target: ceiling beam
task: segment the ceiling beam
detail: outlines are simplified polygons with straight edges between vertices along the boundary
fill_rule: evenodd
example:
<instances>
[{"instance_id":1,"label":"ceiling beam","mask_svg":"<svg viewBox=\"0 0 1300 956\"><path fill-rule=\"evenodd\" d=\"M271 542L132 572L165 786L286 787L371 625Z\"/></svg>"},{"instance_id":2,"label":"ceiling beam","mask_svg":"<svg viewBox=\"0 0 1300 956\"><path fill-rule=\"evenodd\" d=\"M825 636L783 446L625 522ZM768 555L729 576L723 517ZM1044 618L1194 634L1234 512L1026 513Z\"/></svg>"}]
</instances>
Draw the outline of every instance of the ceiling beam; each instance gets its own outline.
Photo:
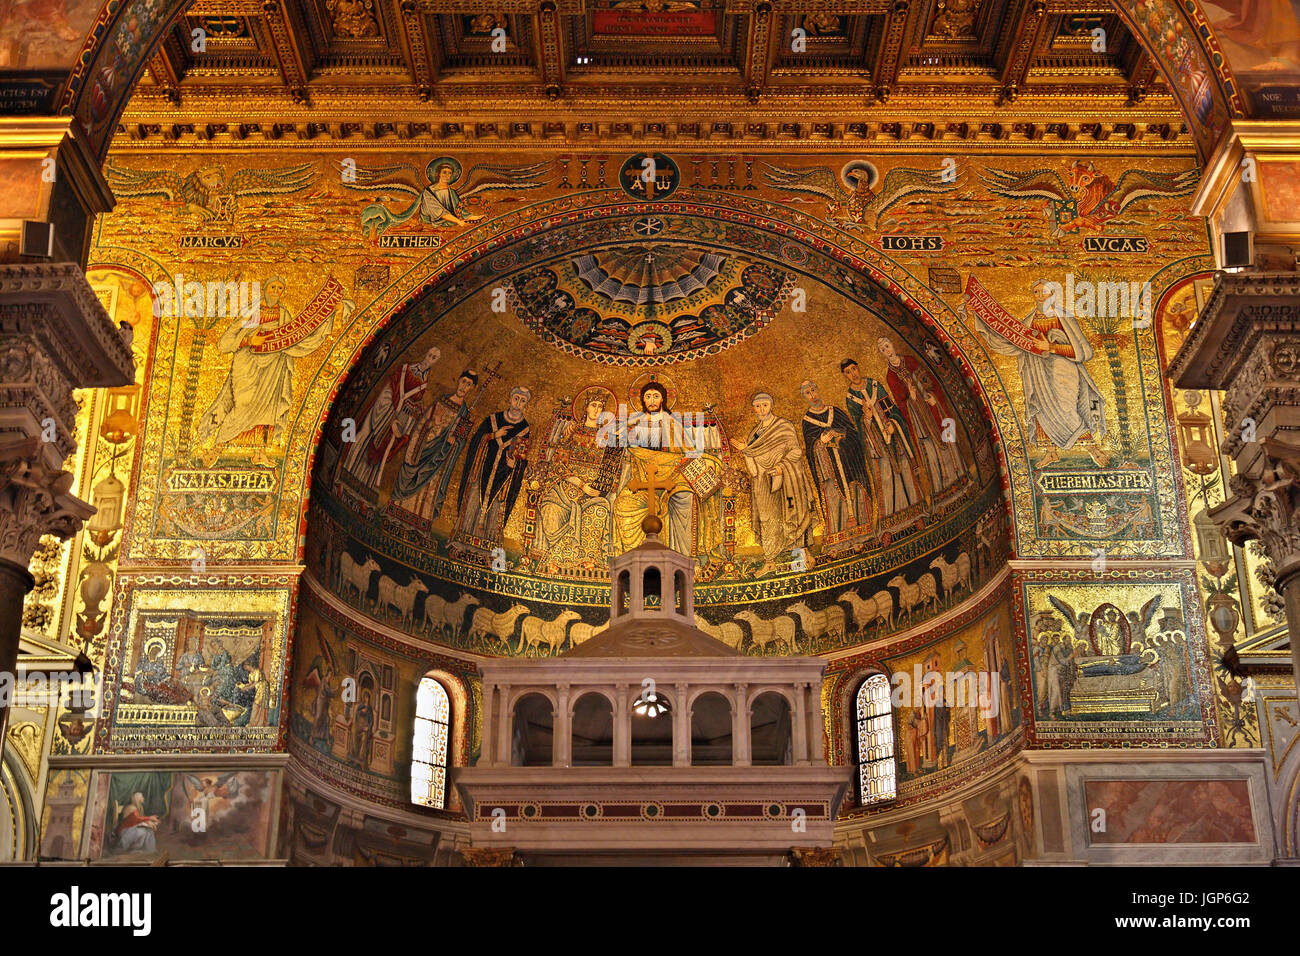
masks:
<instances>
[{"instance_id":1,"label":"ceiling beam","mask_svg":"<svg viewBox=\"0 0 1300 956\"><path fill-rule=\"evenodd\" d=\"M422 99L427 101L432 99L442 61L441 42L435 31L426 30L426 15L416 0L399 0L398 7L404 45L411 76Z\"/></svg>"},{"instance_id":2,"label":"ceiling beam","mask_svg":"<svg viewBox=\"0 0 1300 956\"><path fill-rule=\"evenodd\" d=\"M154 83L173 104L179 106L180 102L180 78L177 71L167 55L165 42L147 62L147 69Z\"/></svg>"},{"instance_id":3,"label":"ceiling beam","mask_svg":"<svg viewBox=\"0 0 1300 956\"><path fill-rule=\"evenodd\" d=\"M864 51L864 67L872 72L872 94L878 102L884 103L888 100L896 85L905 53L905 41L917 32L917 24L921 17L928 16L932 4L927 0L891 0L879 51L872 50L870 43Z\"/></svg>"},{"instance_id":4,"label":"ceiling beam","mask_svg":"<svg viewBox=\"0 0 1300 956\"><path fill-rule=\"evenodd\" d=\"M1000 106L1014 101L1019 95L1025 84L1030 68L1050 38L1045 37L1048 18L1046 0L1023 0L1019 5L1018 16L1013 16L1014 30L999 77L999 84L995 102Z\"/></svg>"},{"instance_id":5,"label":"ceiling beam","mask_svg":"<svg viewBox=\"0 0 1300 956\"><path fill-rule=\"evenodd\" d=\"M551 99L558 99L563 93L566 51L563 38L564 28L558 0L541 0L535 17L536 59L541 73L545 95Z\"/></svg>"},{"instance_id":6,"label":"ceiling beam","mask_svg":"<svg viewBox=\"0 0 1300 956\"><path fill-rule=\"evenodd\" d=\"M756 102L766 87L776 44L776 35L781 23L781 17L773 13L773 4L765 1L758 4L748 18L748 30L743 68L744 78L744 93L749 102Z\"/></svg>"},{"instance_id":7,"label":"ceiling beam","mask_svg":"<svg viewBox=\"0 0 1300 956\"><path fill-rule=\"evenodd\" d=\"M305 30L295 28L286 0L265 0L262 4L263 22L271 35L273 47L281 74L292 98L295 103L306 103L308 98L306 58L302 49L300 37L306 34Z\"/></svg>"}]
</instances>

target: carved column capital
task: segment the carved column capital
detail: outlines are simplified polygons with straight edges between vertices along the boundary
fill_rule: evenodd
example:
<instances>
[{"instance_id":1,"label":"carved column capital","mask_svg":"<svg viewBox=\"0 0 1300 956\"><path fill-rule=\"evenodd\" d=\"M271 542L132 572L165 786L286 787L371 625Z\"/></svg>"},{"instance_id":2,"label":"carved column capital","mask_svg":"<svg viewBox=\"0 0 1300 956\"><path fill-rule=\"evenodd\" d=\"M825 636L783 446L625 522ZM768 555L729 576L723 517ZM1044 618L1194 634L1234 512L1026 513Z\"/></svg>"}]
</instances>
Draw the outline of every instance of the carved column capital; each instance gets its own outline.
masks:
<instances>
[{"instance_id":1,"label":"carved column capital","mask_svg":"<svg viewBox=\"0 0 1300 956\"><path fill-rule=\"evenodd\" d=\"M792 864L797 867L828 867L840 865L841 853L839 849L834 847L814 847L810 848L795 848L791 850Z\"/></svg>"},{"instance_id":2,"label":"carved column capital","mask_svg":"<svg viewBox=\"0 0 1300 956\"><path fill-rule=\"evenodd\" d=\"M31 559L40 537L49 533L65 541L79 530L83 521L95 512L93 507L70 494L73 474L60 468L50 468L45 461L44 443L37 437L11 441L0 446L0 558L25 569Z\"/></svg>"},{"instance_id":3,"label":"carved column capital","mask_svg":"<svg viewBox=\"0 0 1300 956\"><path fill-rule=\"evenodd\" d=\"M517 865L513 848L482 848L466 847L461 851L468 866L475 867L507 867Z\"/></svg>"},{"instance_id":4,"label":"carved column capital","mask_svg":"<svg viewBox=\"0 0 1300 956\"><path fill-rule=\"evenodd\" d=\"M1229 482L1230 498L1208 513L1229 541L1240 546L1249 540L1258 539L1264 552L1276 568L1279 591L1290 577L1300 572L1300 443L1290 443L1277 438L1266 438L1242 450L1240 470Z\"/></svg>"}]
</instances>

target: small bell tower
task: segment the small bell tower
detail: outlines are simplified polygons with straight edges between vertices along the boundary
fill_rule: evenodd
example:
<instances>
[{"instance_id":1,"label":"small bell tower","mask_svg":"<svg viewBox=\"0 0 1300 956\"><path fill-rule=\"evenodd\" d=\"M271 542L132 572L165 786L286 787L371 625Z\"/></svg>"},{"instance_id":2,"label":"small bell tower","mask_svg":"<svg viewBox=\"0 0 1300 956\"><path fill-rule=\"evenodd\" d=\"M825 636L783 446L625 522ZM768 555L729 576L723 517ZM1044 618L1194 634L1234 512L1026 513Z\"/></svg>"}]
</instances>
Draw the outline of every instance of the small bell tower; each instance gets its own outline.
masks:
<instances>
[{"instance_id":1,"label":"small bell tower","mask_svg":"<svg viewBox=\"0 0 1300 956\"><path fill-rule=\"evenodd\" d=\"M695 627L693 586L694 576L694 559L667 547L659 537L663 525L656 513L655 500L652 494L650 511L642 520L641 526L646 538L640 545L611 560L611 625L624 621L641 620L676 621Z\"/></svg>"}]
</instances>

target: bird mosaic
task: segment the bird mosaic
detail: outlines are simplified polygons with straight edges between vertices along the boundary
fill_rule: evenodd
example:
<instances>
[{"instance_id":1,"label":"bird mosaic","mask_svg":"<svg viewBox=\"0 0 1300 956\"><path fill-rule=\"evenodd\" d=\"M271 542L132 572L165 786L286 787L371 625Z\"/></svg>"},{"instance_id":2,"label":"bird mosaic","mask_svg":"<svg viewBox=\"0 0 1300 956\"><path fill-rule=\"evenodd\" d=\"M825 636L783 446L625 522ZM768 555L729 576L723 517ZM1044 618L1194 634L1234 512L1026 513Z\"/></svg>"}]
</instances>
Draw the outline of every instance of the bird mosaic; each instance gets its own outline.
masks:
<instances>
[{"instance_id":1,"label":"bird mosaic","mask_svg":"<svg viewBox=\"0 0 1300 956\"><path fill-rule=\"evenodd\" d=\"M767 184L778 189L815 195L825 199L828 216L845 227L864 226L875 228L886 212L898 205L926 200L931 195L949 192L956 187L955 179L948 180L942 172L900 167L888 171L882 177L875 165L864 160L856 159L844 164L838 175L830 168L793 169L767 164L763 176Z\"/></svg>"}]
</instances>

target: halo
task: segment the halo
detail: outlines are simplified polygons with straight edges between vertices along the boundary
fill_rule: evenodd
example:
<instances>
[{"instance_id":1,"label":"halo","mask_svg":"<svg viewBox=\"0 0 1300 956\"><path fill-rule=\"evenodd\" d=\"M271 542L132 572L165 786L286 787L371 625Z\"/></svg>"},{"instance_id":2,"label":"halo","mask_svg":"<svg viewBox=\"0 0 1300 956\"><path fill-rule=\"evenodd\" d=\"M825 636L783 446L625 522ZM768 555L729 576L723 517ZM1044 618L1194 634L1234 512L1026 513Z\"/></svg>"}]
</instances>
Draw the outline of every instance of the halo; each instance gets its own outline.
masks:
<instances>
[{"instance_id":1,"label":"halo","mask_svg":"<svg viewBox=\"0 0 1300 956\"><path fill-rule=\"evenodd\" d=\"M879 171L871 162L861 159L855 159L845 163L840 172L840 179L843 186L850 191L856 191L857 187L856 177L850 175L864 170L867 175L867 184L869 188L874 188L879 179Z\"/></svg>"},{"instance_id":2,"label":"halo","mask_svg":"<svg viewBox=\"0 0 1300 956\"><path fill-rule=\"evenodd\" d=\"M570 413L574 422L580 425L585 424L586 406L586 396L593 391L599 391L605 393L609 399L606 404L606 410L617 414L617 396L608 386L592 384L581 387L577 392Z\"/></svg>"},{"instance_id":3,"label":"halo","mask_svg":"<svg viewBox=\"0 0 1300 956\"><path fill-rule=\"evenodd\" d=\"M159 647L164 653L166 650L166 640L161 637L154 637L145 641L142 649L145 657L147 660L151 649L155 646Z\"/></svg>"},{"instance_id":4,"label":"halo","mask_svg":"<svg viewBox=\"0 0 1300 956\"><path fill-rule=\"evenodd\" d=\"M672 409L676 408L677 389L670 379L655 371L647 371L638 376L633 380L629 392L629 410L638 413L642 411L640 400L640 394L642 387L650 381L654 381L663 386L667 392L667 408Z\"/></svg>"},{"instance_id":5,"label":"halo","mask_svg":"<svg viewBox=\"0 0 1300 956\"><path fill-rule=\"evenodd\" d=\"M430 184L436 184L437 180L436 173L437 168L442 165L449 165L453 173L451 181L453 185L460 180L462 173L462 167L459 161L451 157L444 156L435 158L427 165L425 170L427 179Z\"/></svg>"}]
</instances>

